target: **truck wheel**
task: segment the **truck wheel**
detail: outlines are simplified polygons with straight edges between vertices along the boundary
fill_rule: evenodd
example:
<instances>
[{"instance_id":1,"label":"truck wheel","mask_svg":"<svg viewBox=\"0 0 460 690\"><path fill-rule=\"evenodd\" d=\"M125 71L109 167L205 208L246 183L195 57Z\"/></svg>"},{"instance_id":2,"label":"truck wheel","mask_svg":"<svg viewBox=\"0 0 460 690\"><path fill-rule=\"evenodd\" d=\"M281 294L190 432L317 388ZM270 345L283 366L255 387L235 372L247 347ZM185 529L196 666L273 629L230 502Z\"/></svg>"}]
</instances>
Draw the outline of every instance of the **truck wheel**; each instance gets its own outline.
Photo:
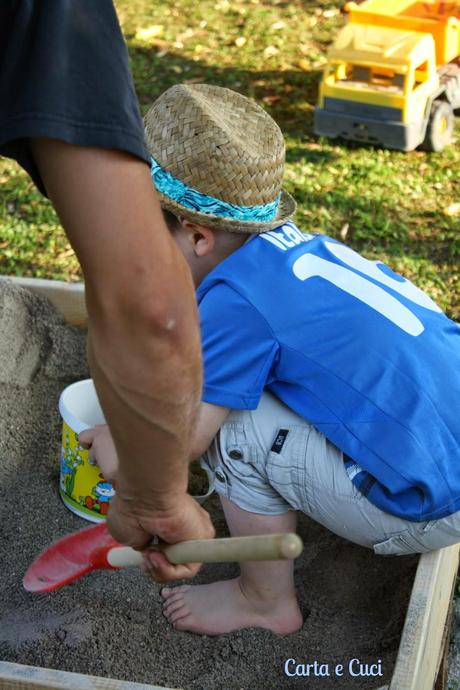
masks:
<instances>
[{"instance_id":1,"label":"truck wheel","mask_svg":"<svg viewBox=\"0 0 460 690\"><path fill-rule=\"evenodd\" d=\"M422 147L426 150L436 152L443 150L445 146L452 142L454 123L454 114L452 106L448 102L440 100L435 100L432 104L425 137Z\"/></svg>"}]
</instances>

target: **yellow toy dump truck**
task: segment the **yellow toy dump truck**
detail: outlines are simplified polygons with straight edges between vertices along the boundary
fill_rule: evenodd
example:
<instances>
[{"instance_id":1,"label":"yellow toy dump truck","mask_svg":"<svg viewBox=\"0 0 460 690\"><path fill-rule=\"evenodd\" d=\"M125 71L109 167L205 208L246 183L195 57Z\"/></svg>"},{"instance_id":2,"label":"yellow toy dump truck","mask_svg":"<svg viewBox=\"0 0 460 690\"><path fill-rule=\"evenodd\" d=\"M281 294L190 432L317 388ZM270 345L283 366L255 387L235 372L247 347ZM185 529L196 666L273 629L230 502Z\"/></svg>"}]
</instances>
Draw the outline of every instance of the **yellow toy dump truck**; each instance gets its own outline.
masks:
<instances>
[{"instance_id":1,"label":"yellow toy dump truck","mask_svg":"<svg viewBox=\"0 0 460 690\"><path fill-rule=\"evenodd\" d=\"M460 107L460 67L456 60L460 54L460 3L454 2L399 0L366 0L362 4L348 3L345 8L349 14L349 21L339 34L328 55L328 62L320 88L319 101L315 111L314 130L317 135L342 138L407 151L412 150L421 145L427 150L440 151L451 141L454 124L454 110Z\"/></svg>"}]
</instances>

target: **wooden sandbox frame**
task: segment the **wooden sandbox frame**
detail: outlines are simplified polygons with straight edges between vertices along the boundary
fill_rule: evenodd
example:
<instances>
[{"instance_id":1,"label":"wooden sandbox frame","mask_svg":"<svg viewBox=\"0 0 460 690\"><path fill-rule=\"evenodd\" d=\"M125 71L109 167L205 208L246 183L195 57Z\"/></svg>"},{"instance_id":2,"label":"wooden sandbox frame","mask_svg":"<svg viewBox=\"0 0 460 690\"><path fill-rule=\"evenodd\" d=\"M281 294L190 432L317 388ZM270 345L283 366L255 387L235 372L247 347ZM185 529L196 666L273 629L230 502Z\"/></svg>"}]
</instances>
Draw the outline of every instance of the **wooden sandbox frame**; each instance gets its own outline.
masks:
<instances>
[{"instance_id":1,"label":"wooden sandbox frame","mask_svg":"<svg viewBox=\"0 0 460 690\"><path fill-rule=\"evenodd\" d=\"M450 613L453 593L458 569L460 544L421 555L415 576L392 678L389 685L377 688L377 680L368 690L445 690L446 661L450 623ZM162 686L124 681L0 661L0 690L174 690ZM2 276L21 286L48 298L71 325L86 326L87 318L83 284L28 278L12 278Z\"/></svg>"}]
</instances>

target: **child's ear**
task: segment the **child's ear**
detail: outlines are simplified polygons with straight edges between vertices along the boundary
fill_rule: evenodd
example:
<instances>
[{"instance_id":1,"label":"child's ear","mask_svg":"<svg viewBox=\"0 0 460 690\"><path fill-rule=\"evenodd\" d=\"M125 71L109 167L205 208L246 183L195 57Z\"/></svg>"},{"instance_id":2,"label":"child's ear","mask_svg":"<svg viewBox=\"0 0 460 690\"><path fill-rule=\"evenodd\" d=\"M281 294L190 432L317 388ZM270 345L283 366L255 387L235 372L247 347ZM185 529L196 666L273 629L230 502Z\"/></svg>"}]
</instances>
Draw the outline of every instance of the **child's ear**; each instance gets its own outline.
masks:
<instances>
[{"instance_id":1,"label":"child's ear","mask_svg":"<svg viewBox=\"0 0 460 690\"><path fill-rule=\"evenodd\" d=\"M199 257L205 256L211 252L212 252L215 246L215 236L214 231L210 228L196 224L186 219L181 219L181 225L186 232L189 240L192 245L195 255Z\"/></svg>"}]
</instances>

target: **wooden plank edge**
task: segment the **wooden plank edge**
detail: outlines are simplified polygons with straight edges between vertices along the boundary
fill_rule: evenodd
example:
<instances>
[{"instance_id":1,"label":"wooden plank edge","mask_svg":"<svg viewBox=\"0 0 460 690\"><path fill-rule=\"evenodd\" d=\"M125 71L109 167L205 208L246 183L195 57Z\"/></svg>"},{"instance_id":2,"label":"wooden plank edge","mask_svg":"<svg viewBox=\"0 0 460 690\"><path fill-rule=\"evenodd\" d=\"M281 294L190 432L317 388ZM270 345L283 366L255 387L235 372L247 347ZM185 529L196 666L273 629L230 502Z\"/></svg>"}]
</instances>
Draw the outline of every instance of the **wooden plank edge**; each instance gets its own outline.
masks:
<instances>
[{"instance_id":1,"label":"wooden plank edge","mask_svg":"<svg viewBox=\"0 0 460 690\"><path fill-rule=\"evenodd\" d=\"M9 280L14 284L29 290L39 295L46 297L64 317L68 324L83 327L87 327L87 313L85 299L84 283L69 283L62 281L49 280L43 279L0 275L0 279Z\"/></svg>"},{"instance_id":2,"label":"wooden plank edge","mask_svg":"<svg viewBox=\"0 0 460 690\"><path fill-rule=\"evenodd\" d=\"M401 638L395 666L389 690L433 690L439 666L441 648L446 620L458 568L460 543L449 547L424 554L420 558L414 582Z\"/></svg>"},{"instance_id":3,"label":"wooden plank edge","mask_svg":"<svg viewBox=\"0 0 460 690\"><path fill-rule=\"evenodd\" d=\"M13 663L0 661L0 690L7 690L174 690L161 686L153 685L93 676Z\"/></svg>"}]
</instances>

